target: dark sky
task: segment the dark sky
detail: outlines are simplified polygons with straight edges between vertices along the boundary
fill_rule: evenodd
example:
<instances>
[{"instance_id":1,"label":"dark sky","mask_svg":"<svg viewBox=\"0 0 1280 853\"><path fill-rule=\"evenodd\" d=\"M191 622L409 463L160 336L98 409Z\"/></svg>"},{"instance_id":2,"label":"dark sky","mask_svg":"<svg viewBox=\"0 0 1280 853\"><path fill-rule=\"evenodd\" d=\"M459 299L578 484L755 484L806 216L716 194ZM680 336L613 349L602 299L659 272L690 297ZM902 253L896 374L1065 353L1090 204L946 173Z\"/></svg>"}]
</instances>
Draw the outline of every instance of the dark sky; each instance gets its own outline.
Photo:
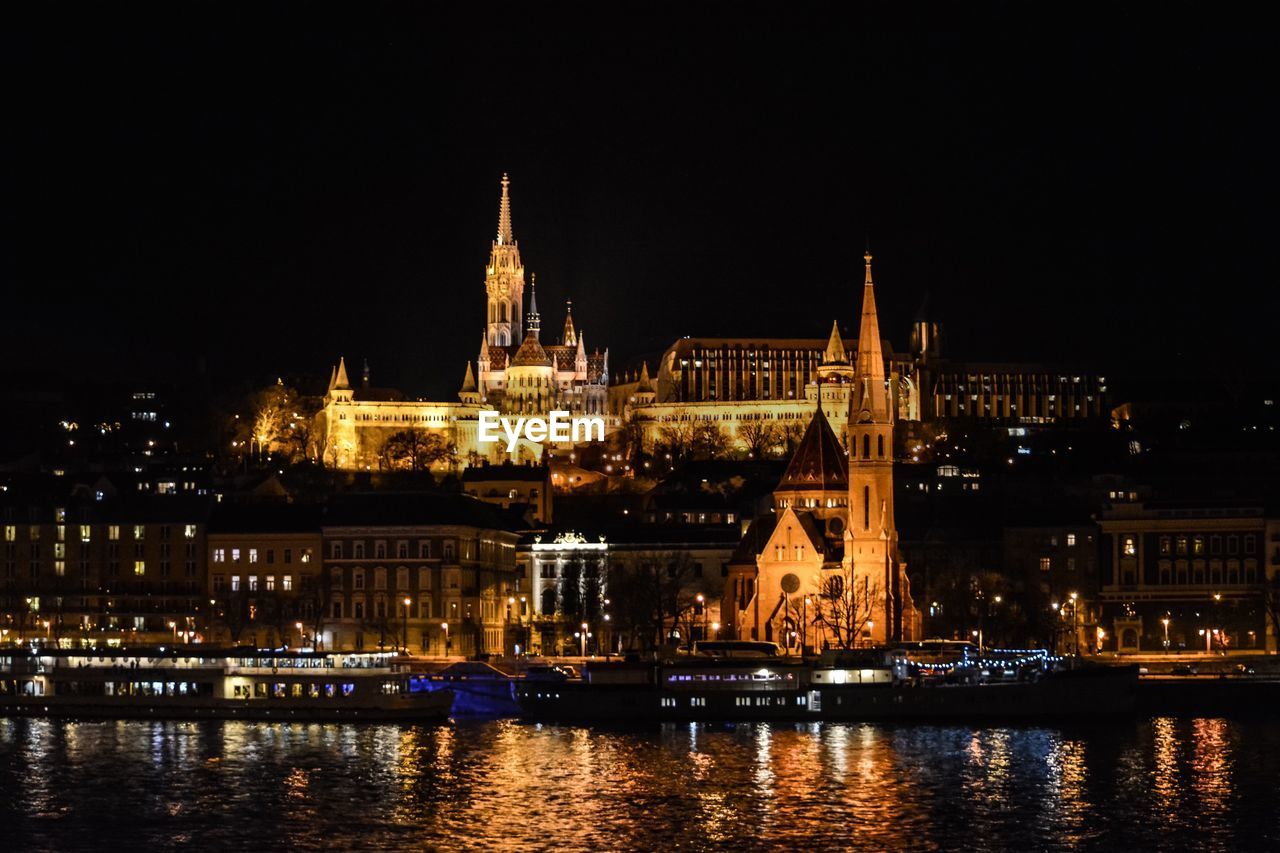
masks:
<instances>
[{"instance_id":1,"label":"dark sky","mask_svg":"<svg viewBox=\"0 0 1280 853\"><path fill-rule=\"evenodd\" d=\"M24 20L4 28L3 330L0 352L6 371L184 379L202 358L217 381L309 373L323 376L339 354L372 361L375 382L430 396L452 394L477 347L483 323L483 268L495 227L499 175L511 173L514 226L527 270L537 272L544 328L559 329L567 296L590 345L611 346L616 361L662 350L679 335L825 335L833 318L853 328L866 237L874 250L883 332L898 346L927 291L954 356L1089 363L1116 375L1260 372L1271 367L1276 301L1270 246L1276 216L1273 37L878 34L817 17L803 23L736 15L710 27L676 18L601 22L590 32L535 18L447 22L428 11L324 20L297 6L220 18L204 6L128 18Z\"/></svg>"}]
</instances>

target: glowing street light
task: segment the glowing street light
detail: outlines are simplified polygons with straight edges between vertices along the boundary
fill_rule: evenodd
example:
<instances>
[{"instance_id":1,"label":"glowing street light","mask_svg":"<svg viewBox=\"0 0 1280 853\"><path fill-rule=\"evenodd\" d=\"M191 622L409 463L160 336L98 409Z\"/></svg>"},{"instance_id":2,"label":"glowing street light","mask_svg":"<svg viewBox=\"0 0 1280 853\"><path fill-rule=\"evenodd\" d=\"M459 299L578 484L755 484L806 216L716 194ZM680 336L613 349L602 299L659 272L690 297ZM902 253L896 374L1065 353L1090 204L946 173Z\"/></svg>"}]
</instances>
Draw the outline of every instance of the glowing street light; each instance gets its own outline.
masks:
<instances>
[{"instance_id":1,"label":"glowing street light","mask_svg":"<svg viewBox=\"0 0 1280 853\"><path fill-rule=\"evenodd\" d=\"M403 600L404 611L403 624L403 647L405 654L408 654L408 637L407 622L412 601L407 595Z\"/></svg>"}]
</instances>

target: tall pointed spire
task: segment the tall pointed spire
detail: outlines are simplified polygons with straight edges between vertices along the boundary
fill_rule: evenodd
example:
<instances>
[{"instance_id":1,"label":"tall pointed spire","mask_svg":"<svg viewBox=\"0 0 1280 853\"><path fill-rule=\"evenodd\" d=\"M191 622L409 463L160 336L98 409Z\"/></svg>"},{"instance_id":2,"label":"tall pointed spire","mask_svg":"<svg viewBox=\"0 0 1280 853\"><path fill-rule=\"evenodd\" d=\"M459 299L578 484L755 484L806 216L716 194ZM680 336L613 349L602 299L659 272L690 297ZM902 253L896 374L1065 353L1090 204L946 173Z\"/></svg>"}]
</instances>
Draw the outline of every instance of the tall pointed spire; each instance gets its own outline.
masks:
<instances>
[{"instance_id":1,"label":"tall pointed spire","mask_svg":"<svg viewBox=\"0 0 1280 853\"><path fill-rule=\"evenodd\" d=\"M463 392L473 392L477 390L477 384L472 369L470 361L467 361L466 370L463 383L460 390Z\"/></svg>"},{"instance_id":2,"label":"tall pointed spire","mask_svg":"<svg viewBox=\"0 0 1280 853\"><path fill-rule=\"evenodd\" d=\"M530 299L529 308L527 314L527 334L536 339L539 339L540 327L540 316L537 309L536 298L536 273L531 276Z\"/></svg>"},{"instance_id":3,"label":"tall pointed spire","mask_svg":"<svg viewBox=\"0 0 1280 853\"><path fill-rule=\"evenodd\" d=\"M501 182L502 187L497 236L497 244L502 245L510 245L514 243L511 221L509 191L509 176L504 172Z\"/></svg>"},{"instance_id":4,"label":"tall pointed spire","mask_svg":"<svg viewBox=\"0 0 1280 853\"><path fill-rule=\"evenodd\" d=\"M833 321L833 326L826 349L824 353L823 362L827 364L833 364L846 362L847 356L838 327L838 321Z\"/></svg>"},{"instance_id":5,"label":"tall pointed spire","mask_svg":"<svg viewBox=\"0 0 1280 853\"><path fill-rule=\"evenodd\" d=\"M887 422L889 417L887 396L885 390L885 366L880 336L871 265L872 256L868 248L864 255L865 271L862 312L855 369L858 388L854 404L857 413L863 413L875 422Z\"/></svg>"},{"instance_id":6,"label":"tall pointed spire","mask_svg":"<svg viewBox=\"0 0 1280 853\"><path fill-rule=\"evenodd\" d=\"M642 369L638 381L636 393L652 393L653 389L650 374L647 367L647 360L642 363Z\"/></svg>"},{"instance_id":7,"label":"tall pointed spire","mask_svg":"<svg viewBox=\"0 0 1280 853\"><path fill-rule=\"evenodd\" d=\"M567 346L576 346L576 335L572 317L572 300L566 300L566 316L564 328L564 338L563 343Z\"/></svg>"},{"instance_id":8,"label":"tall pointed spire","mask_svg":"<svg viewBox=\"0 0 1280 853\"><path fill-rule=\"evenodd\" d=\"M344 358L340 356L340 360L335 380L333 386L335 390L350 390L350 386Z\"/></svg>"}]
</instances>

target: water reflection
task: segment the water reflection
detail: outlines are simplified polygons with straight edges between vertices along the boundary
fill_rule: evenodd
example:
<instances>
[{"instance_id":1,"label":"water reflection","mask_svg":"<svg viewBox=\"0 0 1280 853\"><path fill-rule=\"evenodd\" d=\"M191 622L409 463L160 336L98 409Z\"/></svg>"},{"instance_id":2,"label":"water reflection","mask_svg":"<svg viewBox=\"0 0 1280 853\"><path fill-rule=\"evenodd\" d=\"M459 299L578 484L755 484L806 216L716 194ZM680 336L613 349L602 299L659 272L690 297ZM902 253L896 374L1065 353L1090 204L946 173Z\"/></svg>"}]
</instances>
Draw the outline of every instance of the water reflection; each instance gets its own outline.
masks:
<instances>
[{"instance_id":1,"label":"water reflection","mask_svg":"<svg viewBox=\"0 0 1280 853\"><path fill-rule=\"evenodd\" d=\"M142 848L170 848L186 842L214 848L401 847L518 849L757 848L769 847L1054 849L1116 847L1275 847L1280 831L1273 795L1280 776L1280 731L1260 723L1156 718L1080 729L849 725L672 726L618 730L533 725L510 721L456 723L437 727L222 723L0 721L0 823L10 830L6 848L62 850L126 833Z\"/></svg>"}]
</instances>

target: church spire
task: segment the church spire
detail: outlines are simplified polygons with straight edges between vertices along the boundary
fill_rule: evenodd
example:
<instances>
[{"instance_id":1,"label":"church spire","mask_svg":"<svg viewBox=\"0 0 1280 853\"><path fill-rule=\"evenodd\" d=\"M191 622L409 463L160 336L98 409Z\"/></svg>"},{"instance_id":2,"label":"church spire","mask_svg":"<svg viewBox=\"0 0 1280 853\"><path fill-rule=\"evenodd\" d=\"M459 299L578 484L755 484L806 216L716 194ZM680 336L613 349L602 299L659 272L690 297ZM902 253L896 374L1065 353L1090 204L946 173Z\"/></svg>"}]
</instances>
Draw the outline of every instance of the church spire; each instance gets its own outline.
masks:
<instances>
[{"instance_id":1,"label":"church spire","mask_svg":"<svg viewBox=\"0 0 1280 853\"><path fill-rule=\"evenodd\" d=\"M564 328L564 345L569 346L575 346L577 338L572 317L572 300L566 300L566 316Z\"/></svg>"},{"instance_id":2,"label":"church spire","mask_svg":"<svg viewBox=\"0 0 1280 853\"><path fill-rule=\"evenodd\" d=\"M856 413L875 422L888 422L889 417L887 396L885 390L885 366L880 336L871 265L872 256L868 248L864 255L865 271L862 311L856 362L857 395L854 402Z\"/></svg>"},{"instance_id":3,"label":"church spire","mask_svg":"<svg viewBox=\"0 0 1280 853\"><path fill-rule=\"evenodd\" d=\"M334 390L350 390L350 386L344 358L340 356L340 360L333 386Z\"/></svg>"},{"instance_id":4,"label":"church spire","mask_svg":"<svg viewBox=\"0 0 1280 853\"><path fill-rule=\"evenodd\" d=\"M511 221L509 191L509 176L504 172L501 180L502 192L500 203L497 237L496 242L500 245L510 245L514 243Z\"/></svg>"},{"instance_id":5,"label":"church spire","mask_svg":"<svg viewBox=\"0 0 1280 853\"><path fill-rule=\"evenodd\" d=\"M536 300L536 272L531 277L530 300L529 308L527 314L527 334L531 336L536 340L539 338L540 328L540 316L537 309Z\"/></svg>"}]
</instances>

